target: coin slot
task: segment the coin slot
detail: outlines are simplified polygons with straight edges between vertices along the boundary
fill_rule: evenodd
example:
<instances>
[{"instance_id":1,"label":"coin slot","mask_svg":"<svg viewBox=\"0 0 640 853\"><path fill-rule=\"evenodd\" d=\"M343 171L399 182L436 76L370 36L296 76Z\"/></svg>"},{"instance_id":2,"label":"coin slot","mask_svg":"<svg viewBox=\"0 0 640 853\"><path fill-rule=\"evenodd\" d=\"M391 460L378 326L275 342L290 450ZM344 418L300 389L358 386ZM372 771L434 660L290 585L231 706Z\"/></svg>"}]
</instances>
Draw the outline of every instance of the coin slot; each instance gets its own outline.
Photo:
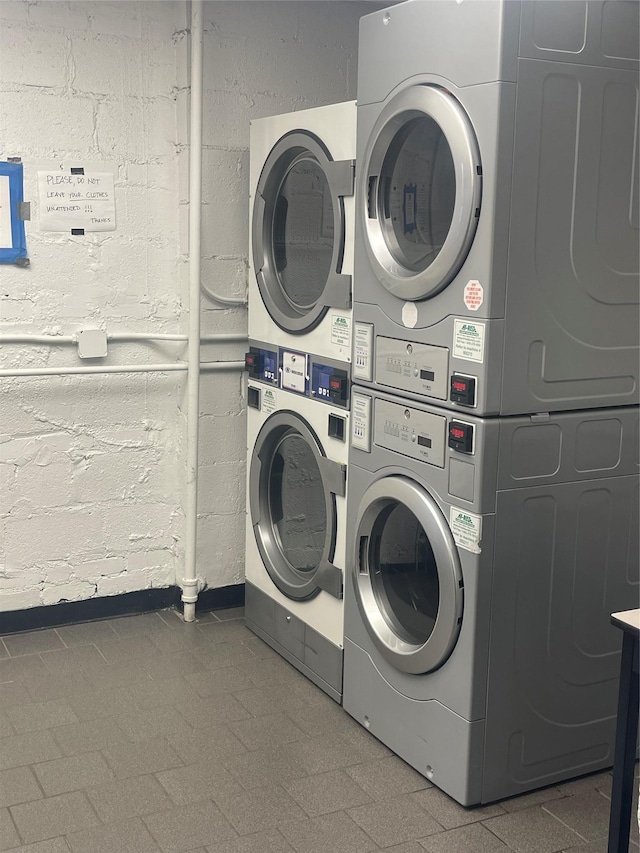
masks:
<instances>
[{"instance_id":1,"label":"coin slot","mask_svg":"<svg viewBox=\"0 0 640 853\"><path fill-rule=\"evenodd\" d=\"M260 410L260 389L256 388L249 387L247 395L247 402L248 406L258 410Z\"/></svg>"},{"instance_id":2,"label":"coin slot","mask_svg":"<svg viewBox=\"0 0 640 853\"><path fill-rule=\"evenodd\" d=\"M346 423L345 419L336 415L330 414L328 418L328 436L340 440L344 442L346 433Z\"/></svg>"}]
</instances>

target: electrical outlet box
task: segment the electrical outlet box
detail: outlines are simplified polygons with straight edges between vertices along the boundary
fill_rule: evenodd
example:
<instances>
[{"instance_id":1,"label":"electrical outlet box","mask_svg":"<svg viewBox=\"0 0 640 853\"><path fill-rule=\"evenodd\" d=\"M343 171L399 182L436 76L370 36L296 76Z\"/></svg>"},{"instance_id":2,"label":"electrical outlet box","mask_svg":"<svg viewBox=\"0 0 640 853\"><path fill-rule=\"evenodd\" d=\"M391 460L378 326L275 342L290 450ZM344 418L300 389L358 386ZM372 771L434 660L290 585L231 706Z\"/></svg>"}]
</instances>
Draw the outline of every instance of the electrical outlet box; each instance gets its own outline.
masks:
<instances>
[{"instance_id":1,"label":"electrical outlet box","mask_svg":"<svg viewBox=\"0 0 640 853\"><path fill-rule=\"evenodd\" d=\"M107 356L107 337L105 331L93 329L91 330L82 330L77 334L78 348L78 356L81 358L102 358Z\"/></svg>"}]
</instances>

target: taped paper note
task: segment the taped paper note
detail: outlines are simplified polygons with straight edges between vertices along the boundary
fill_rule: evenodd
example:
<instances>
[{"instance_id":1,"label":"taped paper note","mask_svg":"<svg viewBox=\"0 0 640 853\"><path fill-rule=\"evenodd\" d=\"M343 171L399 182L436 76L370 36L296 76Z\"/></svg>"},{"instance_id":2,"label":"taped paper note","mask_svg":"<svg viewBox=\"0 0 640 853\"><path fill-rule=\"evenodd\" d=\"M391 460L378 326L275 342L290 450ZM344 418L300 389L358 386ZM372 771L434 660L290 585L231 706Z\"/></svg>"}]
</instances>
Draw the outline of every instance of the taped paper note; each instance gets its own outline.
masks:
<instances>
[{"instance_id":1,"label":"taped paper note","mask_svg":"<svg viewBox=\"0 0 640 853\"><path fill-rule=\"evenodd\" d=\"M82 174L69 174L62 172L42 172L38 173L39 198L40 202L39 223L41 231L68 232L79 229L85 232L113 231L116 227L114 179L113 174L104 172L94 172Z\"/></svg>"},{"instance_id":2,"label":"taped paper note","mask_svg":"<svg viewBox=\"0 0 640 853\"><path fill-rule=\"evenodd\" d=\"M10 180L8 175L0 175L0 249L9 249L13 247L13 239L11 218L10 197Z\"/></svg>"}]
</instances>

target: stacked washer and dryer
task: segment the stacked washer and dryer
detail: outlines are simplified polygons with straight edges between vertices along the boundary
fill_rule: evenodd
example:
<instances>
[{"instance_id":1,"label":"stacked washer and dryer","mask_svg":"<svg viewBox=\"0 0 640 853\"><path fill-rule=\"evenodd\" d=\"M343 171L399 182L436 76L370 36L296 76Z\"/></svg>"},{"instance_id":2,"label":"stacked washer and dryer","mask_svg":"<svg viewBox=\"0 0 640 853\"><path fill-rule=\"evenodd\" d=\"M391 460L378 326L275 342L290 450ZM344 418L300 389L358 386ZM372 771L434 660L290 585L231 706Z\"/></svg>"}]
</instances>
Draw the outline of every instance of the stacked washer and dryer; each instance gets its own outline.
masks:
<instances>
[{"instance_id":1,"label":"stacked washer and dryer","mask_svg":"<svg viewBox=\"0 0 640 853\"><path fill-rule=\"evenodd\" d=\"M252 121L250 132L250 249L248 387L248 429L245 617L248 627L335 699L341 702L343 667L343 595L346 546L346 468L349 436L352 281L354 238L355 101Z\"/></svg>"},{"instance_id":2,"label":"stacked washer and dryer","mask_svg":"<svg viewBox=\"0 0 640 853\"><path fill-rule=\"evenodd\" d=\"M489 802L612 765L620 639L609 623L609 613L638 605L638 4L633 2L518 2L511 0L408 1L361 18L359 42L353 377L347 520L347 578L345 586L344 708L387 746L463 805Z\"/></svg>"}]
</instances>

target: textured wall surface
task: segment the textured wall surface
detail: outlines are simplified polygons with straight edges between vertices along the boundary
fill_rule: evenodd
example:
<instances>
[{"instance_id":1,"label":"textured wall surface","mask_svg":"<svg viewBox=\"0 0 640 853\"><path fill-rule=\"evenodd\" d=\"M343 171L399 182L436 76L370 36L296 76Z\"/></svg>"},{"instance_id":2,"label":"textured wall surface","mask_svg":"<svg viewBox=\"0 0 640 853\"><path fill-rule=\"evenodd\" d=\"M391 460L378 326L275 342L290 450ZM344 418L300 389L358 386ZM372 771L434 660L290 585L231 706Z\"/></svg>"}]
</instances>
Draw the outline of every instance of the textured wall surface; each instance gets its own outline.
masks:
<instances>
[{"instance_id":1,"label":"textured wall surface","mask_svg":"<svg viewBox=\"0 0 640 853\"><path fill-rule=\"evenodd\" d=\"M32 202L32 221L26 225L31 267L0 266L0 333L69 334L83 328L104 328L109 332L181 332L184 288L181 258L186 250L179 242L178 123L176 105L178 56L186 9L179 3L1 2L0 7L0 158L22 156L25 173L25 198ZM182 557L184 422L180 407L184 374L155 374L1 379L0 393L0 610L10 610L173 584ZM57 170L62 165L114 171L117 231L78 237L39 230L37 170ZM78 365L75 346L2 345L0 359L3 367ZM107 363L174 360L180 350L139 344L112 344Z\"/></svg>"},{"instance_id":2,"label":"textured wall surface","mask_svg":"<svg viewBox=\"0 0 640 853\"><path fill-rule=\"evenodd\" d=\"M0 267L0 333L71 334L82 328L102 328L110 332L185 332L188 246L188 62L187 5L181 2L31 2L0 0L0 159L20 155L25 166L25 199L32 201L32 222L26 223L30 268ZM179 583L183 567L184 531L185 375L183 373L1 379L0 386L0 610L10 610ZM210 2L205 4L203 207L203 282L225 296L245 296L248 254L248 143L250 118L355 98L357 23L368 4L333 2ZM210 588L242 582L244 555L244 472L246 448L242 378L237 374L205 374L201 382L201 458L199 492L198 575ZM112 171L115 177L117 231L79 236L39 231L36 170L56 170L62 165ZM0 367L79 364L75 346L0 345ZM185 351L179 344L110 344L108 364L173 360ZM246 331L246 309L223 307L203 298L202 332ZM241 357L243 345L203 345L202 360Z\"/></svg>"}]
</instances>

